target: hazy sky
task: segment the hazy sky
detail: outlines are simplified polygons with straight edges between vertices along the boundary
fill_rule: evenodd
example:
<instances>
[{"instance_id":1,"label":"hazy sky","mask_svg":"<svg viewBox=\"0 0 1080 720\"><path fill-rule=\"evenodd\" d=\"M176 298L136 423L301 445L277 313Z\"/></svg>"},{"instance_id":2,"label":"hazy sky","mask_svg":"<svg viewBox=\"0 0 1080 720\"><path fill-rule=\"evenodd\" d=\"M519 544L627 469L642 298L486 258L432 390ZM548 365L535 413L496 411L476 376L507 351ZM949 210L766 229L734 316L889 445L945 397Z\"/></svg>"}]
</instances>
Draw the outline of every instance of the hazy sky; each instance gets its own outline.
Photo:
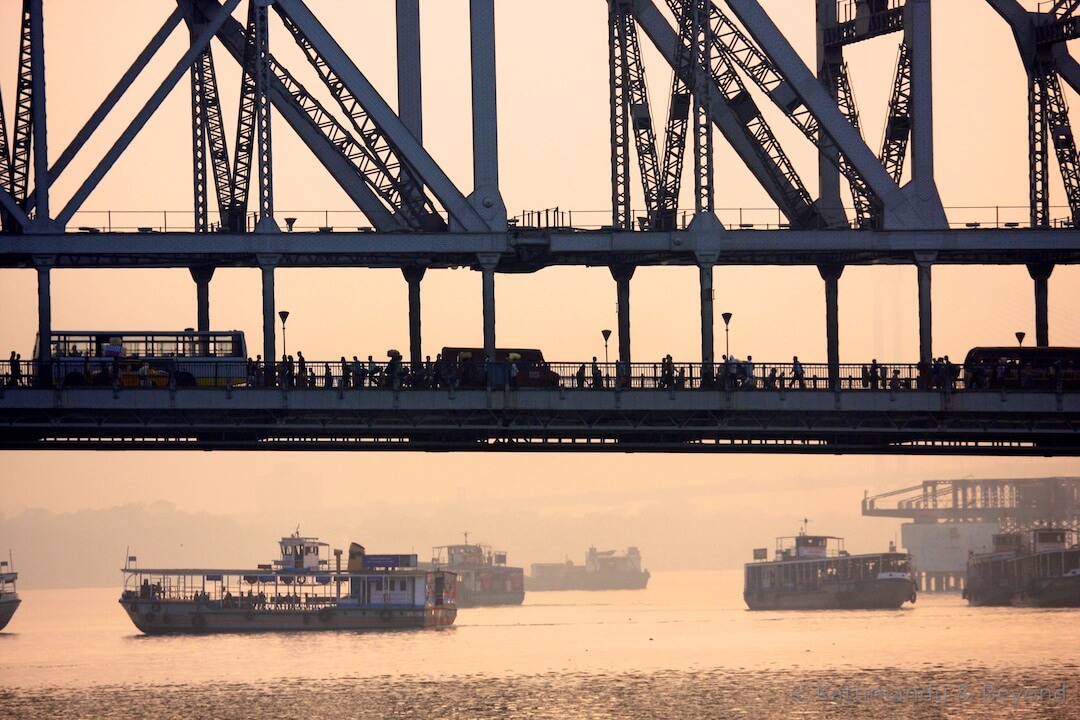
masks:
<instances>
[{"instance_id":1,"label":"hazy sky","mask_svg":"<svg viewBox=\"0 0 1080 720\"><path fill-rule=\"evenodd\" d=\"M354 539L380 551L416 550L458 540L461 532L508 550L514 564L582 557L587 546L639 547L653 570L732 565L810 516L812 529L847 536L851 550L879 548L896 535L896 523L857 516L864 489L874 493L937 478L1080 475L1076 460L774 456L278 454L273 453L0 453L0 551L11 547L28 584L60 582L39 566L67 568L79 582L102 582L75 571L107 557L106 569L120 564L129 544L147 562L266 562L277 538L296 527L340 546ZM560 207L584 224L604 224L610 211L606 18L604 0L502 0L497 2L501 183L508 212ZM949 0L934 4L936 166L938 190L953 222L1027 218L1026 86L1011 33L983 1ZM171 10L167 0L49 0L46 21L50 156L55 159ZM276 307L289 310L288 347L314 360L373 355L408 346L406 286L399 271L278 270ZM576 268L497 278L498 343L540 347L550 359L582 360L604 352L600 330L616 326L614 284L607 269ZM716 312L732 311L731 350L763 360L825 361L824 292L816 268L718 268L716 272ZM160 225L163 210L180 217L191 208L189 100L186 77L88 201L72 225L99 224L109 210L116 225ZM62 271L53 272L53 326L57 329L177 329L196 324L195 288L187 271ZM1024 267L936 267L933 274L934 352L960 358L973 345L1009 343L1018 329L1034 335L1033 287ZM423 2L425 146L463 192L471 190L467 1ZM840 281L841 362L912 362L918 351L916 275L911 267L850 267ZM635 360L700 358L697 273L693 268L639 268L632 282L633 353ZM356 212L278 117L274 117L275 204L279 219L295 214L308 224L359 224ZM395 97L393 0L308 3L392 105ZM480 277L467 270L429 272L423 283L425 352L482 342ZM868 143L878 148L899 36L854 45L847 53ZM183 50L179 33L52 191L56 213ZM261 350L260 281L258 270L218 270L211 286L211 326L246 330L251 353ZM36 325L36 278L33 271L0 271L0 349L30 357ZM1080 269L1058 266L1050 280L1050 342L1080 345ZM769 208L768 198L721 140L715 161L718 207ZM813 3L808 0L762 2L805 58L813 58ZM0 76L9 120L13 115L18 3L0 4ZM759 101L812 193L816 174L812 147L788 122ZM271 49L311 89L318 84L282 27L272 18ZM655 116L664 116L670 72L654 52L645 52ZM235 117L237 72L220 50L216 55L228 127ZM1053 176L1053 201L1063 203L1059 177ZM689 177L683 205L692 205Z\"/></svg>"}]
</instances>

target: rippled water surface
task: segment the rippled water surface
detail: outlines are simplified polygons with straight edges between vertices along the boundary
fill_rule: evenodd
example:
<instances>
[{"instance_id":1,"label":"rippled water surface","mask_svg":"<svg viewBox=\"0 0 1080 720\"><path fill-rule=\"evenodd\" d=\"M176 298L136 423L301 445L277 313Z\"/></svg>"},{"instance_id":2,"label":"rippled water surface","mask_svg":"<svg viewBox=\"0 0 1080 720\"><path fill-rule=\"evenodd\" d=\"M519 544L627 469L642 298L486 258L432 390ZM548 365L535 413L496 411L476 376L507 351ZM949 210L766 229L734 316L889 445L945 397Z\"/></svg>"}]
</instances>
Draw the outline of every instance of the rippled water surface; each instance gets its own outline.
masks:
<instances>
[{"instance_id":1,"label":"rippled water surface","mask_svg":"<svg viewBox=\"0 0 1080 720\"><path fill-rule=\"evenodd\" d=\"M748 612L741 603L740 573L656 573L648 590L592 593L530 593L522 607L462 609L454 628L437 631L337 632L156 637L138 635L117 603L118 589L22 591L24 603L0 639L0 717L7 718L339 718L827 718L1080 718L1080 614L1076 611L968 607L958 596L921 596L917 605L894 611Z\"/></svg>"}]
</instances>

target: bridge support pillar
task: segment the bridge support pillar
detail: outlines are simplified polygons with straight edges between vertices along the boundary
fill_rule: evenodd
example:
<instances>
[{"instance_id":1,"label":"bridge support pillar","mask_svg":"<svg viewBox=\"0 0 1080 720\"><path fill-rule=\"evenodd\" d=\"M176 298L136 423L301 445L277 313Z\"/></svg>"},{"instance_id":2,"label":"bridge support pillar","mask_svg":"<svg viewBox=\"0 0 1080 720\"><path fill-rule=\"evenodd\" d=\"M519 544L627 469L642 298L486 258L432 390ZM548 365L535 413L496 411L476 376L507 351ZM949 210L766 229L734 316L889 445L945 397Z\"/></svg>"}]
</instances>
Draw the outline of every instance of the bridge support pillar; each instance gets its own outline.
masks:
<instances>
[{"instance_id":1,"label":"bridge support pillar","mask_svg":"<svg viewBox=\"0 0 1080 720\"><path fill-rule=\"evenodd\" d=\"M1049 347L1048 330L1048 280L1054 268L1054 264L1027 264L1029 274L1034 281L1035 301L1035 313L1036 347Z\"/></svg>"},{"instance_id":2,"label":"bridge support pillar","mask_svg":"<svg viewBox=\"0 0 1080 720\"><path fill-rule=\"evenodd\" d=\"M617 317L619 348L619 360L628 368L631 362L630 317L630 281L636 269L634 265L616 265L609 268L617 286Z\"/></svg>"},{"instance_id":3,"label":"bridge support pillar","mask_svg":"<svg viewBox=\"0 0 1080 720\"><path fill-rule=\"evenodd\" d=\"M410 362L414 371L421 366L422 360L421 325L421 303L420 284L426 272L426 268L419 266L412 266L401 269L408 284L408 293L410 348Z\"/></svg>"},{"instance_id":4,"label":"bridge support pillar","mask_svg":"<svg viewBox=\"0 0 1080 720\"><path fill-rule=\"evenodd\" d=\"M839 390L839 333L838 310L838 281L844 269L844 265L819 265L818 270L825 283L827 346L829 388L835 391Z\"/></svg>"},{"instance_id":5,"label":"bridge support pillar","mask_svg":"<svg viewBox=\"0 0 1080 720\"><path fill-rule=\"evenodd\" d=\"M494 361L495 357L496 342L495 323L496 319L495 296L495 270L499 260L499 255L495 253L478 254L478 258L482 273L483 299L483 331L485 355L489 361Z\"/></svg>"},{"instance_id":6,"label":"bridge support pillar","mask_svg":"<svg viewBox=\"0 0 1080 720\"><path fill-rule=\"evenodd\" d=\"M267 386L275 385L276 340L275 281L274 274L277 258L272 258L259 257L259 264L262 276L263 349L264 365L264 381Z\"/></svg>"},{"instance_id":7,"label":"bridge support pillar","mask_svg":"<svg viewBox=\"0 0 1080 720\"><path fill-rule=\"evenodd\" d=\"M714 267L718 257L718 253L697 253L697 260L698 264L701 304L702 379L703 385L707 378L710 382L714 374L715 353L714 344Z\"/></svg>"},{"instance_id":8,"label":"bridge support pillar","mask_svg":"<svg viewBox=\"0 0 1080 720\"><path fill-rule=\"evenodd\" d=\"M212 267L195 267L189 268L190 273L196 284L197 316L197 331L206 332L210 331L209 306L209 284L216 268Z\"/></svg>"},{"instance_id":9,"label":"bridge support pillar","mask_svg":"<svg viewBox=\"0 0 1080 720\"><path fill-rule=\"evenodd\" d=\"M36 372L36 381L39 386L45 387L52 384L52 356L51 327L51 260L46 260L35 258L34 263L37 271L38 289L38 352Z\"/></svg>"},{"instance_id":10,"label":"bridge support pillar","mask_svg":"<svg viewBox=\"0 0 1080 720\"><path fill-rule=\"evenodd\" d=\"M933 363L932 337L932 311L931 278L932 264L936 257L936 253L916 253L916 262L918 277L918 305L919 327L919 360L927 370ZM921 376L919 382L924 381Z\"/></svg>"}]
</instances>

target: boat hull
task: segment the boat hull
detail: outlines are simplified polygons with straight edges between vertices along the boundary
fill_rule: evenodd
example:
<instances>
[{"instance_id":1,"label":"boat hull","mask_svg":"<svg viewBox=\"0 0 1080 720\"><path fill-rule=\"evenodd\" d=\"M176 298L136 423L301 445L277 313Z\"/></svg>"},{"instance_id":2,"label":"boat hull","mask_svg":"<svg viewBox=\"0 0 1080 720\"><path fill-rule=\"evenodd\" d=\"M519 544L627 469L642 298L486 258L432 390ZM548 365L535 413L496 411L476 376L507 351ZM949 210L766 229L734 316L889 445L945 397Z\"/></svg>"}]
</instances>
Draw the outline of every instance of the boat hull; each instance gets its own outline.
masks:
<instances>
[{"instance_id":1,"label":"boat hull","mask_svg":"<svg viewBox=\"0 0 1080 720\"><path fill-rule=\"evenodd\" d=\"M912 580L895 578L831 583L814 590L784 592L767 590L744 592L744 600L750 610L808 610L831 609L898 609L907 601L915 602L916 586Z\"/></svg>"},{"instance_id":2,"label":"boat hull","mask_svg":"<svg viewBox=\"0 0 1080 720\"><path fill-rule=\"evenodd\" d=\"M189 601L120 600L132 623L143 633L150 634L343 630L357 631L437 628L451 626L456 618L456 607L435 606L422 608L410 607L390 607L384 608L327 606L317 609L298 608L294 609L220 609Z\"/></svg>"},{"instance_id":3,"label":"boat hull","mask_svg":"<svg viewBox=\"0 0 1080 720\"><path fill-rule=\"evenodd\" d=\"M1029 582L1027 586L1019 591L1014 598L1013 604L1028 607L1053 608L1059 607L1064 608L1080 607L1080 574L1071 576L1039 578Z\"/></svg>"},{"instance_id":4,"label":"boat hull","mask_svg":"<svg viewBox=\"0 0 1080 720\"><path fill-rule=\"evenodd\" d=\"M8 624L22 600L16 598L12 600L5 600L0 603L0 631L2 631Z\"/></svg>"},{"instance_id":5,"label":"boat hull","mask_svg":"<svg viewBox=\"0 0 1080 720\"><path fill-rule=\"evenodd\" d=\"M457 603L458 607L470 608L477 607L493 606L522 605L525 595L524 590L500 592L492 591L488 592L467 590L464 586L458 585Z\"/></svg>"}]
</instances>

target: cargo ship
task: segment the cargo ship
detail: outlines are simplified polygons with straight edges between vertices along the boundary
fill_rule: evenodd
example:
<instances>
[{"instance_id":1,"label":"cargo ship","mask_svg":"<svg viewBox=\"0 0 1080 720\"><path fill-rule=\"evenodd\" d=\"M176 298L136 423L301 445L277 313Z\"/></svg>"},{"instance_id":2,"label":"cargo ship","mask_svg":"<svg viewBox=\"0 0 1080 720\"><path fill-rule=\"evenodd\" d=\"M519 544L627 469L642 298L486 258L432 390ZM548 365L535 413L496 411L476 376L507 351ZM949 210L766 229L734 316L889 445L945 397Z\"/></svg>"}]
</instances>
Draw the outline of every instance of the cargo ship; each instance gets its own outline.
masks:
<instances>
[{"instance_id":1,"label":"cargo ship","mask_svg":"<svg viewBox=\"0 0 1080 720\"><path fill-rule=\"evenodd\" d=\"M1038 528L1025 533L1002 533L993 536L993 551L986 553L970 553L967 564L963 597L974 606L1080 607L1080 548L1072 531L1059 528Z\"/></svg>"},{"instance_id":2,"label":"cargo ship","mask_svg":"<svg viewBox=\"0 0 1080 720\"><path fill-rule=\"evenodd\" d=\"M4 629L10 621L21 602L16 591L16 584L18 573L14 571L8 561L0 561L0 632Z\"/></svg>"},{"instance_id":3,"label":"cargo ship","mask_svg":"<svg viewBox=\"0 0 1080 720\"><path fill-rule=\"evenodd\" d=\"M628 590L645 589L650 577L649 571L641 567L641 556L638 547L629 547L623 555L613 550L599 551L594 547L589 547L584 565L576 565L570 560L560 563L533 563L530 568L530 575L526 580L526 590L533 591L599 590Z\"/></svg>"},{"instance_id":4,"label":"cargo ship","mask_svg":"<svg viewBox=\"0 0 1080 720\"><path fill-rule=\"evenodd\" d=\"M468 544L468 538L466 533L465 543L434 547L432 551L432 562L424 567L447 570L456 574L457 599L458 607L474 607L522 604L525 596L523 568L506 565L507 554L503 551L493 551L490 545Z\"/></svg>"},{"instance_id":5,"label":"cargo ship","mask_svg":"<svg viewBox=\"0 0 1080 720\"><path fill-rule=\"evenodd\" d=\"M334 550L335 566L331 568L328 544L296 534L280 539L280 560L248 570L206 569L147 569L135 567L137 559L132 555L122 570L124 581L120 604L138 629L146 634L305 630L368 630L446 627L456 619L456 576L451 571L418 569L416 555L368 554L360 544L350 544L347 568L341 568L342 550Z\"/></svg>"},{"instance_id":6,"label":"cargo ship","mask_svg":"<svg viewBox=\"0 0 1080 720\"><path fill-rule=\"evenodd\" d=\"M915 602L917 597L910 554L895 552L892 547L888 553L851 555L845 551L843 538L805 534L805 530L797 536L777 538L775 557L769 561L767 548L754 549L754 562L744 565L744 600L750 610L876 609L897 609L907 602Z\"/></svg>"}]
</instances>

